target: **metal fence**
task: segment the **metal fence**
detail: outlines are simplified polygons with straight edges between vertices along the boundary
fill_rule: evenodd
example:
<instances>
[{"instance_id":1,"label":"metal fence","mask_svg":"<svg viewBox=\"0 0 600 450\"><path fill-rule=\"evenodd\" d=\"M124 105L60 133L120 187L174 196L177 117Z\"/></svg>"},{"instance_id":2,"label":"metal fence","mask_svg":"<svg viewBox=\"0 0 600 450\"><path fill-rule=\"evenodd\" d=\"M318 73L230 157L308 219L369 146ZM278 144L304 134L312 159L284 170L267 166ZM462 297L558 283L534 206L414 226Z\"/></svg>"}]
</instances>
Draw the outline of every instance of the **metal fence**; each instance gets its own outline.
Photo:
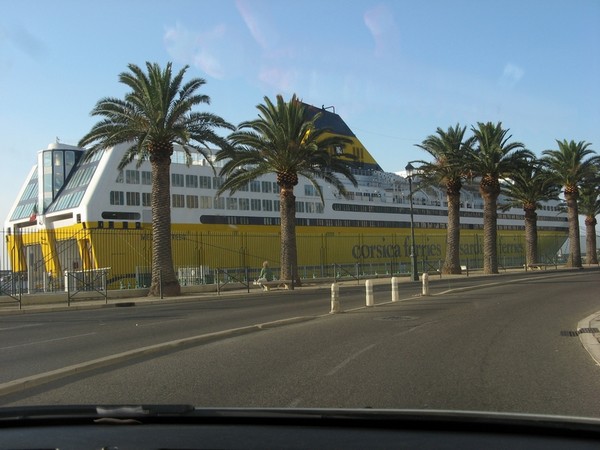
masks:
<instances>
[{"instance_id":1,"label":"metal fence","mask_svg":"<svg viewBox=\"0 0 600 450\"><path fill-rule=\"evenodd\" d=\"M2 288L3 293L66 291L69 274L104 270L106 289L125 289L149 287L151 280L151 257L152 237L149 230L125 229L88 229L82 231L46 230L16 235L1 231L3 236L1 252ZM278 233L208 232L177 232L172 233L172 250L176 274L183 286L224 282L230 279L249 281L257 278L263 261L269 261L277 277L279 271L280 237ZM298 267L301 278L363 278L368 276L405 275L410 272L410 236L406 229L394 234L377 233L375 229L372 234L345 234L341 233L301 234L297 235ZM444 258L446 235L444 230L418 229L415 240L419 272L440 270ZM522 266L525 260L524 233L504 234L498 235L498 261L501 268ZM483 267L483 238L481 232L466 230L461 237L461 264L472 270ZM542 261L555 262L557 253L567 236L557 233L539 233L539 244Z\"/></svg>"}]
</instances>

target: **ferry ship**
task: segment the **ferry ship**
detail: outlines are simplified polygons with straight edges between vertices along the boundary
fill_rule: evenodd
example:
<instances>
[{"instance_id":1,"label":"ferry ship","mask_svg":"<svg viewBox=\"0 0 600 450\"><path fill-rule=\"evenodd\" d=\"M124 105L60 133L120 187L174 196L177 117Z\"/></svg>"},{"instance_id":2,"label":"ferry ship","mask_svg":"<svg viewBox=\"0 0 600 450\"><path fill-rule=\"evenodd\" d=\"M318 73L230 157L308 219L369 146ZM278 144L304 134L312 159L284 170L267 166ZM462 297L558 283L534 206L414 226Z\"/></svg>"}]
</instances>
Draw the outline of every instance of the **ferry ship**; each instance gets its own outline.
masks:
<instances>
[{"instance_id":1,"label":"ferry ship","mask_svg":"<svg viewBox=\"0 0 600 450\"><path fill-rule=\"evenodd\" d=\"M85 149L56 142L37 153L37 162L28 174L5 223L7 249L12 271L26 274L28 290L64 289L66 272L106 270L109 288L143 287L149 284L151 261L151 169L148 161L135 161L123 170L117 169L127 145L114 146L84 160ZM329 276L333 269L339 274L372 273L410 273L410 196L408 179L398 174L384 171L338 114L328 109L306 105L307 114L321 113L316 125L352 140L345 151L354 154L358 163L353 171L359 186L347 185L348 197L343 197L331 186L323 184L324 203L308 180L301 179L295 190L297 218L298 261L301 277ZM253 181L233 195L214 195L223 181L218 168L197 153L187 166L184 152L176 148L172 157L171 172L171 205L172 231L174 264L182 285L214 281L214 270L221 269L227 271L257 269L265 259L277 268L279 255L279 191L274 174ZM444 259L447 219L447 204L444 188L420 187L418 177L412 178L416 257L421 271L439 268ZM476 184L467 185L461 191L461 264L474 268L483 266L483 203ZM498 253L500 267L523 265L525 258L524 213L519 208L498 213ZM568 221L557 202L547 202L538 211L539 256L547 260L554 258L568 236Z\"/></svg>"}]
</instances>

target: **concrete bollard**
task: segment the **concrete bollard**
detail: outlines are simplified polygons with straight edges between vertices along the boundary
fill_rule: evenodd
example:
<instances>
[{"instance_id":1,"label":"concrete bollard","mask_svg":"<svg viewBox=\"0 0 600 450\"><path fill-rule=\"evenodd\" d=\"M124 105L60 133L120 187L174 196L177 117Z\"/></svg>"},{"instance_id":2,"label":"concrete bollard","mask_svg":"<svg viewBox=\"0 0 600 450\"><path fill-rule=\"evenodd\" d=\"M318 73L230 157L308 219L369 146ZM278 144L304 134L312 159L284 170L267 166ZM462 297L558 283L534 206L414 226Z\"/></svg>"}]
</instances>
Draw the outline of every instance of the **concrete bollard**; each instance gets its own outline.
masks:
<instances>
[{"instance_id":1,"label":"concrete bollard","mask_svg":"<svg viewBox=\"0 0 600 450\"><path fill-rule=\"evenodd\" d=\"M428 273L424 272L422 276L422 296L429 296L429 277Z\"/></svg>"},{"instance_id":2,"label":"concrete bollard","mask_svg":"<svg viewBox=\"0 0 600 450\"><path fill-rule=\"evenodd\" d=\"M391 288L392 298L392 302L396 302L399 301L398 281L399 281L397 277L392 277L391 280Z\"/></svg>"},{"instance_id":3,"label":"concrete bollard","mask_svg":"<svg viewBox=\"0 0 600 450\"><path fill-rule=\"evenodd\" d=\"M372 280L366 280L365 282L366 296L366 306L369 307L374 306L373 291L373 289Z\"/></svg>"},{"instance_id":4,"label":"concrete bollard","mask_svg":"<svg viewBox=\"0 0 600 450\"><path fill-rule=\"evenodd\" d=\"M331 286L331 309L330 313L333 314L340 313L341 309L339 299L339 285L336 283L332 283Z\"/></svg>"}]
</instances>

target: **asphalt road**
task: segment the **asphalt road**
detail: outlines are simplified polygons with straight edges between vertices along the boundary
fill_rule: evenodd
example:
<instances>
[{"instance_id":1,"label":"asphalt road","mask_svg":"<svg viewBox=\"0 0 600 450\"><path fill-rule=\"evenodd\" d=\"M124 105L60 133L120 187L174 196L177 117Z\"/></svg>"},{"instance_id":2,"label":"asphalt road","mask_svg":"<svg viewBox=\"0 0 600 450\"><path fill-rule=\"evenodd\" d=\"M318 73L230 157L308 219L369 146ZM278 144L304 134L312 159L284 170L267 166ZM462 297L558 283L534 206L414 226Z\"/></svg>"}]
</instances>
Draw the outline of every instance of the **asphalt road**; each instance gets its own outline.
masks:
<instances>
[{"instance_id":1,"label":"asphalt road","mask_svg":"<svg viewBox=\"0 0 600 450\"><path fill-rule=\"evenodd\" d=\"M0 316L0 363L3 368L0 372L0 384L96 359L149 346L205 334L251 326L296 317L316 317L328 313L331 309L331 289L326 285L319 287L288 292L277 290L265 293L256 290L251 293L239 292L221 296L211 295L202 297L197 301L187 302L168 300L162 303L149 305L142 299L138 299L134 308L96 308L92 310L58 310L50 312L18 315ZM438 294L448 290L499 282L498 277L485 280L478 278L449 278L441 280L436 277L431 277L431 294ZM345 283L340 286L340 298L342 309L349 310L365 306L365 287L356 283ZM374 280L374 295L376 304L392 300L390 279ZM421 283L405 282L400 284L400 297L404 300L416 297L421 293ZM526 276L521 273L507 277L502 277L501 281L514 280Z\"/></svg>"},{"instance_id":2,"label":"asphalt road","mask_svg":"<svg viewBox=\"0 0 600 450\"><path fill-rule=\"evenodd\" d=\"M288 317L325 315L315 320L262 330L135 359L122 360L118 365L79 374L0 398L0 404L102 403L190 403L202 406L362 407L458 409L600 416L597 397L600 387L599 369L576 338L561 335L561 331L574 330L579 320L600 309L598 295L600 283L598 270L553 273L550 278L538 276L501 277L479 282L476 290L461 290L461 283L473 284L475 280L431 283L433 297L416 297L418 286L406 287L402 302L381 304L376 297L387 300L388 285L375 286L376 307L365 308L363 287L342 287L341 299L345 314L328 315L328 289L251 297L246 296L195 303L48 314L0 319L2 377L14 380L17 365L23 374L35 371L37 365L29 360L37 347L38 369L51 367L52 355L64 365L107 353L96 349L104 344L111 352L213 330L272 321ZM28 344L22 339L30 332L37 333ZM48 342L42 345L34 342L43 336ZM14 333L13 340L7 344L6 335Z\"/></svg>"}]
</instances>

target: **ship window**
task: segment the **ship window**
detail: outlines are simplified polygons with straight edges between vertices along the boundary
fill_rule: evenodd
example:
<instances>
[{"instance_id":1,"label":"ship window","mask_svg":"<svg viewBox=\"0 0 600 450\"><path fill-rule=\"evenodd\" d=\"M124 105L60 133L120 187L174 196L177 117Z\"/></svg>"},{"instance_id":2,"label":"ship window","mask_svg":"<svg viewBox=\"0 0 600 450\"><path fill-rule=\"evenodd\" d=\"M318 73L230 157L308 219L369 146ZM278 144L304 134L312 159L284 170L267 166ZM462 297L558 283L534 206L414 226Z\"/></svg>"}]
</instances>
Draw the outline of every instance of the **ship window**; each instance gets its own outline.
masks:
<instances>
[{"instance_id":1,"label":"ship window","mask_svg":"<svg viewBox=\"0 0 600 450\"><path fill-rule=\"evenodd\" d=\"M253 192L260 192L260 182L256 180L254 180L250 182L250 191Z\"/></svg>"},{"instance_id":2,"label":"ship window","mask_svg":"<svg viewBox=\"0 0 600 450\"><path fill-rule=\"evenodd\" d=\"M280 201L278 200L274 200L273 202L274 210L278 211L279 209L280 211Z\"/></svg>"},{"instance_id":3,"label":"ship window","mask_svg":"<svg viewBox=\"0 0 600 450\"><path fill-rule=\"evenodd\" d=\"M211 187L211 178L208 176L200 176L199 179L199 187L202 189L210 189Z\"/></svg>"},{"instance_id":4,"label":"ship window","mask_svg":"<svg viewBox=\"0 0 600 450\"><path fill-rule=\"evenodd\" d=\"M141 174L141 181L143 185L151 185L152 183L152 173L149 171L142 171Z\"/></svg>"},{"instance_id":5,"label":"ship window","mask_svg":"<svg viewBox=\"0 0 600 450\"><path fill-rule=\"evenodd\" d=\"M225 209L225 199L222 197L216 197L214 200L214 208L217 209Z\"/></svg>"},{"instance_id":6,"label":"ship window","mask_svg":"<svg viewBox=\"0 0 600 450\"><path fill-rule=\"evenodd\" d=\"M245 184L241 186L238 190L243 192L247 192L249 189L249 188L248 184Z\"/></svg>"},{"instance_id":7,"label":"ship window","mask_svg":"<svg viewBox=\"0 0 600 450\"><path fill-rule=\"evenodd\" d=\"M98 161L102 158L104 151L105 150L99 150L101 151L97 151L89 158L88 163L92 163Z\"/></svg>"},{"instance_id":8,"label":"ship window","mask_svg":"<svg viewBox=\"0 0 600 450\"><path fill-rule=\"evenodd\" d=\"M262 207L263 211L273 211L273 205L271 200L262 199Z\"/></svg>"},{"instance_id":9,"label":"ship window","mask_svg":"<svg viewBox=\"0 0 600 450\"><path fill-rule=\"evenodd\" d=\"M138 192L126 192L126 199L127 205L132 206L139 206L140 204L140 193Z\"/></svg>"},{"instance_id":10,"label":"ship window","mask_svg":"<svg viewBox=\"0 0 600 450\"><path fill-rule=\"evenodd\" d=\"M228 210L237 210L238 208L238 199L236 198L228 197L226 200L226 206Z\"/></svg>"},{"instance_id":11,"label":"ship window","mask_svg":"<svg viewBox=\"0 0 600 450\"><path fill-rule=\"evenodd\" d=\"M124 193L121 191L110 191L110 204L113 205L124 205Z\"/></svg>"},{"instance_id":12,"label":"ship window","mask_svg":"<svg viewBox=\"0 0 600 450\"><path fill-rule=\"evenodd\" d=\"M175 208L181 208L185 207L185 196L181 194L173 194L172 197L172 207Z\"/></svg>"},{"instance_id":13,"label":"ship window","mask_svg":"<svg viewBox=\"0 0 600 450\"><path fill-rule=\"evenodd\" d=\"M82 176L81 182L79 185L88 185L95 171L95 167L89 167L87 168L86 168Z\"/></svg>"},{"instance_id":14,"label":"ship window","mask_svg":"<svg viewBox=\"0 0 600 450\"><path fill-rule=\"evenodd\" d=\"M37 182L32 182L30 181L23 195L22 200L26 200L34 198L37 196Z\"/></svg>"},{"instance_id":15,"label":"ship window","mask_svg":"<svg viewBox=\"0 0 600 450\"><path fill-rule=\"evenodd\" d=\"M126 170L125 175L125 182L128 184L139 184L140 182L140 175L139 171L135 170Z\"/></svg>"},{"instance_id":16,"label":"ship window","mask_svg":"<svg viewBox=\"0 0 600 450\"><path fill-rule=\"evenodd\" d=\"M296 212L303 213L305 212L305 206L304 202L296 202Z\"/></svg>"},{"instance_id":17,"label":"ship window","mask_svg":"<svg viewBox=\"0 0 600 450\"><path fill-rule=\"evenodd\" d=\"M213 187L214 189L218 189L222 186L223 182L223 178L221 177L213 177Z\"/></svg>"},{"instance_id":18,"label":"ship window","mask_svg":"<svg viewBox=\"0 0 600 450\"><path fill-rule=\"evenodd\" d=\"M261 209L261 203L259 199L251 199L251 210L254 211L260 211Z\"/></svg>"},{"instance_id":19,"label":"ship window","mask_svg":"<svg viewBox=\"0 0 600 450\"><path fill-rule=\"evenodd\" d=\"M66 151L65 153L64 151L65 163L65 174L67 177L70 173L75 163L75 153L72 151Z\"/></svg>"},{"instance_id":20,"label":"ship window","mask_svg":"<svg viewBox=\"0 0 600 450\"><path fill-rule=\"evenodd\" d=\"M249 210L250 208L250 202L248 198L240 198L239 201L239 209L242 210Z\"/></svg>"},{"instance_id":21,"label":"ship window","mask_svg":"<svg viewBox=\"0 0 600 450\"><path fill-rule=\"evenodd\" d=\"M125 212L121 212L103 211L101 217L107 220L132 220L132 221L140 219L140 213ZM109 226L110 228L110 221Z\"/></svg>"},{"instance_id":22,"label":"ship window","mask_svg":"<svg viewBox=\"0 0 600 450\"><path fill-rule=\"evenodd\" d=\"M273 184L273 191L274 193L278 193L279 191L279 187L277 183L275 182L271 183Z\"/></svg>"},{"instance_id":23,"label":"ship window","mask_svg":"<svg viewBox=\"0 0 600 450\"><path fill-rule=\"evenodd\" d=\"M205 209L212 209L213 205L213 197L207 196L200 196L200 208Z\"/></svg>"},{"instance_id":24,"label":"ship window","mask_svg":"<svg viewBox=\"0 0 600 450\"><path fill-rule=\"evenodd\" d=\"M187 208L191 208L196 209L199 207L199 201L198 196L194 195L187 195L186 198L186 204Z\"/></svg>"},{"instance_id":25,"label":"ship window","mask_svg":"<svg viewBox=\"0 0 600 450\"><path fill-rule=\"evenodd\" d=\"M120 170L117 175L117 177L115 181L117 183L123 183L124 181L124 175L122 170Z\"/></svg>"},{"instance_id":26,"label":"ship window","mask_svg":"<svg viewBox=\"0 0 600 450\"><path fill-rule=\"evenodd\" d=\"M261 188L263 193L268 193L272 192L272 186L271 182L263 181L262 184Z\"/></svg>"},{"instance_id":27,"label":"ship window","mask_svg":"<svg viewBox=\"0 0 600 450\"><path fill-rule=\"evenodd\" d=\"M151 206L151 193L144 192L143 194L142 192L142 206L148 207Z\"/></svg>"},{"instance_id":28,"label":"ship window","mask_svg":"<svg viewBox=\"0 0 600 450\"><path fill-rule=\"evenodd\" d=\"M185 181L186 187L191 188L198 188L199 184L198 183L198 176L196 175L186 175L185 177Z\"/></svg>"},{"instance_id":29,"label":"ship window","mask_svg":"<svg viewBox=\"0 0 600 450\"><path fill-rule=\"evenodd\" d=\"M171 183L173 187L183 187L184 185L184 178L183 174L178 174L174 173L172 174L171 175Z\"/></svg>"}]
</instances>

